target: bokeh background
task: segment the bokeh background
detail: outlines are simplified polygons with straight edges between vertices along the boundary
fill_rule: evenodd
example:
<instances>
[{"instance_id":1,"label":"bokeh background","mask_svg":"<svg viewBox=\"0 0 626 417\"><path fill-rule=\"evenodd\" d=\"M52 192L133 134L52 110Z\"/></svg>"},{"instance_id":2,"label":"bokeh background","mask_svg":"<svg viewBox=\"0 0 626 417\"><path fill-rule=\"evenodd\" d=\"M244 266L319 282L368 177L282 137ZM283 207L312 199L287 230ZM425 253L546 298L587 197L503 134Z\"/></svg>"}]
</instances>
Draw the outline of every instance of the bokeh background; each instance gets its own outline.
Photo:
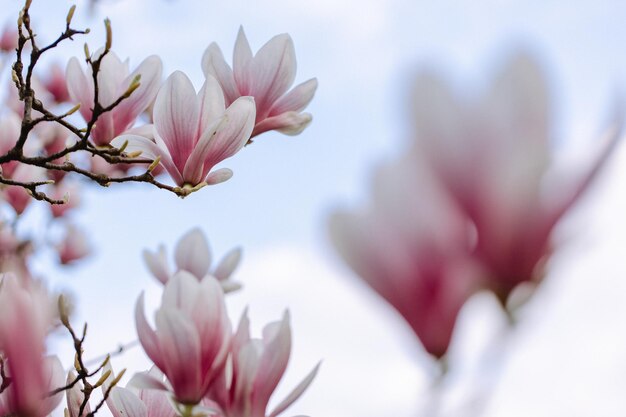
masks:
<instances>
[{"instance_id":1,"label":"bokeh background","mask_svg":"<svg viewBox=\"0 0 626 417\"><path fill-rule=\"evenodd\" d=\"M540 61L551 84L555 157L572 166L594 151L595 140L609 120L615 100L626 85L626 4L615 0L529 1L315 0L214 1L200 0L99 0L94 4L78 1L75 23L91 27L91 34L64 44L48 57L64 64L70 56L82 57L85 40L94 51L104 42L102 19L109 16L113 26L113 49L133 67L150 54L162 56L166 74L182 69L198 87L202 84L201 55L210 42L218 42L229 61L239 25L243 25L254 51L274 35L288 31L295 42L298 61L297 83L316 76L320 87L309 109L315 121L297 138L269 132L224 164L236 173L229 182L197 192L184 200L142 184L101 187L84 184L82 208L73 216L88 232L94 256L70 268L57 269L51 252L36 258L34 268L49 279L55 288L70 290L77 298L77 320L90 323L86 357L94 357L135 339L134 304L141 291L146 291L149 312L159 304L160 288L142 263L141 251L164 243L171 252L180 235L198 225L208 236L216 259L233 246L243 246L244 260L235 277L245 288L226 300L234 325L247 305L257 336L263 324L280 318L284 308L291 311L294 342L290 366L274 400L281 400L320 359L324 364L310 391L285 414L325 417L428 416L427 404L439 395L429 387L435 367L398 315L359 281L334 253L327 240L327 217L334 208L357 206L366 200L369 179L376 164L397 154L411 135L410 97L413 77L423 67L440 71L464 94L478 94L505 59L519 49L531 52ZM599 181L561 225L556 236L561 249L552 259L546 281L522 312L515 332L503 336L503 319L493 298L480 293L465 307L457 327L450 360L455 369L440 399L449 416L622 416L626 409L626 266L626 151L621 143ZM32 15L41 40L52 40L63 28L70 1L33 0ZM137 346L112 361L115 368L144 369L148 362ZM22 226L26 233L47 227L41 207L31 207ZM0 19L13 24L21 3L16 0L1 0ZM71 348L55 336L55 348L69 355Z\"/></svg>"}]
</instances>

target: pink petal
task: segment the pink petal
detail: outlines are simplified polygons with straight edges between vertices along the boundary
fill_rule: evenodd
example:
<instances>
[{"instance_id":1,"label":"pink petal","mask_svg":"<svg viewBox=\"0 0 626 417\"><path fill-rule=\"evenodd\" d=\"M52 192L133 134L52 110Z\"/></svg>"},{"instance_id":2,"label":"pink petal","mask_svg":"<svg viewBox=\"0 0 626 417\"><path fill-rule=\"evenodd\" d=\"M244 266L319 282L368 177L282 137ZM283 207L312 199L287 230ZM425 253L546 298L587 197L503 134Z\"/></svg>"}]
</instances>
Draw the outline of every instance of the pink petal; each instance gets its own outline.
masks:
<instances>
[{"instance_id":1,"label":"pink petal","mask_svg":"<svg viewBox=\"0 0 626 417\"><path fill-rule=\"evenodd\" d=\"M252 134L253 137L270 130L276 130L284 134L292 136L300 134L312 121L312 115L308 113L286 112L274 117L266 118L256 125Z\"/></svg>"},{"instance_id":2,"label":"pink petal","mask_svg":"<svg viewBox=\"0 0 626 417\"><path fill-rule=\"evenodd\" d=\"M205 177L205 182L209 185L215 185L226 181L230 179L233 175L233 171L227 168L222 168L208 174L206 178Z\"/></svg>"},{"instance_id":3,"label":"pink petal","mask_svg":"<svg viewBox=\"0 0 626 417\"><path fill-rule=\"evenodd\" d=\"M223 258L213 272L212 275L216 278L221 281L227 280L232 274L237 267L240 262L242 253L242 248L235 248L228 252Z\"/></svg>"},{"instance_id":4,"label":"pink petal","mask_svg":"<svg viewBox=\"0 0 626 417\"><path fill-rule=\"evenodd\" d=\"M211 75L207 75L206 79L198 95L200 106L200 122L198 131L201 135L206 130L209 125L222 116L226 108L222 89L216 78Z\"/></svg>"},{"instance_id":5,"label":"pink petal","mask_svg":"<svg viewBox=\"0 0 626 417\"><path fill-rule=\"evenodd\" d=\"M83 411L83 414L79 414L80 412L80 407L84 399L84 395L82 391L83 385L80 381L74 385L74 387L66 391L67 408L69 412L70 417L79 417L80 415L85 416L90 412L90 407L88 403ZM69 384L76 379L77 375L74 371L70 371L67 378L66 382L69 386Z\"/></svg>"},{"instance_id":6,"label":"pink petal","mask_svg":"<svg viewBox=\"0 0 626 417\"><path fill-rule=\"evenodd\" d=\"M135 120L151 103L155 98L159 90L162 79L162 64L161 60L158 56L152 55L144 60L121 84L122 88L127 88L138 74L141 74L140 85L128 98L124 100L114 109L115 131L119 133L124 131L133 124Z\"/></svg>"},{"instance_id":7,"label":"pink petal","mask_svg":"<svg viewBox=\"0 0 626 417\"><path fill-rule=\"evenodd\" d=\"M144 350L149 358L161 369L164 369L164 360L162 357L158 336L148 323L144 314L144 294L142 293L137 301L135 311L135 318L138 337Z\"/></svg>"},{"instance_id":8,"label":"pink petal","mask_svg":"<svg viewBox=\"0 0 626 417\"><path fill-rule=\"evenodd\" d=\"M194 228L185 234L179 241L175 250L175 258L176 264L179 270L185 270L192 273L196 278L201 279L207 274L211 263L211 254L207 239L202 231L198 228Z\"/></svg>"},{"instance_id":9,"label":"pink petal","mask_svg":"<svg viewBox=\"0 0 626 417\"><path fill-rule=\"evenodd\" d=\"M104 107L108 106L120 97L125 91L127 86L122 87L122 84L125 78L128 74L128 68L119 58L114 52L110 51L102 60L99 73L98 71L98 83L99 91L98 102ZM101 51L96 52L97 57Z\"/></svg>"},{"instance_id":10,"label":"pink petal","mask_svg":"<svg viewBox=\"0 0 626 417\"><path fill-rule=\"evenodd\" d=\"M219 47L216 43L211 43L204 53L202 59L202 68L205 75L211 74L218 80L225 97L226 105L230 105L237 98L241 95L238 90L235 81L232 69L227 64Z\"/></svg>"},{"instance_id":11,"label":"pink petal","mask_svg":"<svg viewBox=\"0 0 626 417\"><path fill-rule=\"evenodd\" d=\"M180 270L172 276L164 288L162 296L162 308L169 309L174 309L183 311L190 316L196 302L200 286L199 279L186 270Z\"/></svg>"},{"instance_id":12,"label":"pink petal","mask_svg":"<svg viewBox=\"0 0 626 417\"><path fill-rule=\"evenodd\" d=\"M81 104L80 111L81 114L86 121L91 119L94 102L93 91L93 83L85 74L82 70L79 61L74 56L68 63L66 70L66 76L68 91L72 100Z\"/></svg>"},{"instance_id":13,"label":"pink petal","mask_svg":"<svg viewBox=\"0 0 626 417\"><path fill-rule=\"evenodd\" d=\"M198 142L185 164L183 175L184 182L192 185L196 185L202 182L204 178L206 154L210 151L209 145L215 135L217 130L225 121L225 117L224 116L213 121L202 134Z\"/></svg>"},{"instance_id":14,"label":"pink petal","mask_svg":"<svg viewBox=\"0 0 626 417\"><path fill-rule=\"evenodd\" d=\"M268 417L275 417L281 413L285 410L299 398L309 386L312 382L316 375L321 364L317 364L314 368L292 391L282 402L278 404Z\"/></svg>"},{"instance_id":15,"label":"pink petal","mask_svg":"<svg viewBox=\"0 0 626 417\"><path fill-rule=\"evenodd\" d=\"M189 78L183 72L177 71L169 76L157 96L153 113L154 122L158 135L162 138L168 149L173 161L179 172L183 172L185 164L195 145L198 138L199 114L199 109L196 92Z\"/></svg>"},{"instance_id":16,"label":"pink petal","mask_svg":"<svg viewBox=\"0 0 626 417\"><path fill-rule=\"evenodd\" d=\"M108 407L114 417L147 417L148 415L147 408L143 402L133 392L126 388L116 386L112 388L106 401Z\"/></svg>"},{"instance_id":17,"label":"pink petal","mask_svg":"<svg viewBox=\"0 0 626 417\"><path fill-rule=\"evenodd\" d=\"M292 111L299 112L306 108L313 98L318 86L317 78L313 78L298 85L286 94L279 98L272 106L268 116L275 116L288 111Z\"/></svg>"},{"instance_id":18,"label":"pink petal","mask_svg":"<svg viewBox=\"0 0 626 417\"><path fill-rule=\"evenodd\" d=\"M156 253L154 253L148 250L144 250L142 253L144 261L146 265L150 271L161 283L166 284L170 277L171 273L168 266L166 253L164 245L160 245Z\"/></svg>"},{"instance_id":19,"label":"pink petal","mask_svg":"<svg viewBox=\"0 0 626 417\"><path fill-rule=\"evenodd\" d=\"M255 71L252 52L246 36L242 27L240 26L233 53L233 71L234 79L236 83L239 95L249 95L252 90L255 75Z\"/></svg>"},{"instance_id":20,"label":"pink petal","mask_svg":"<svg viewBox=\"0 0 626 417\"><path fill-rule=\"evenodd\" d=\"M274 37L267 42L257 53L254 58L254 65L255 69L253 89L249 94L255 97L257 104L257 108L258 118L265 117L276 100L282 96L289 88L293 83L295 79L296 69L295 51L292 39L288 34L282 34Z\"/></svg>"},{"instance_id":21,"label":"pink petal","mask_svg":"<svg viewBox=\"0 0 626 417\"><path fill-rule=\"evenodd\" d=\"M211 137L202 136L203 143L197 145L202 147L199 157L204 155L204 176L206 176L212 167L218 163L232 156L240 150L249 139L254 126L255 114L254 98L250 97L240 97L228 108L224 114L224 122L220 124L215 134Z\"/></svg>"}]
</instances>

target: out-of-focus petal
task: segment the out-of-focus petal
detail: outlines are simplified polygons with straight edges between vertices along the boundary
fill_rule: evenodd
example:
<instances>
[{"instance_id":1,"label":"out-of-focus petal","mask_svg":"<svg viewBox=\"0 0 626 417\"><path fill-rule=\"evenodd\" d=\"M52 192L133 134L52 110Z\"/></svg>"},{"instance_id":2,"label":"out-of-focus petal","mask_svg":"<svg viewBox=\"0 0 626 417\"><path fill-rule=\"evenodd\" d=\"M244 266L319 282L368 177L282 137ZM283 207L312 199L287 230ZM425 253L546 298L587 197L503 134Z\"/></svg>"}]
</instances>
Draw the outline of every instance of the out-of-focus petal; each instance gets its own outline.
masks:
<instances>
[{"instance_id":1,"label":"out-of-focus petal","mask_svg":"<svg viewBox=\"0 0 626 417\"><path fill-rule=\"evenodd\" d=\"M155 365L162 369L164 365L158 338L156 333L150 326L145 318L144 309L144 294L142 293L137 301L135 309L135 318L138 337L141 344L146 353Z\"/></svg>"},{"instance_id":2,"label":"out-of-focus petal","mask_svg":"<svg viewBox=\"0 0 626 417\"><path fill-rule=\"evenodd\" d=\"M156 277L161 283L166 284L169 279L171 275L167 261L167 257L165 247L161 244L155 253L148 250L144 250L142 254L145 263L152 275Z\"/></svg>"},{"instance_id":3,"label":"out-of-focus petal","mask_svg":"<svg viewBox=\"0 0 626 417\"><path fill-rule=\"evenodd\" d=\"M198 228L194 228L181 237L175 249L175 258L176 264L179 270L185 270L191 273L199 279L203 278L208 272L211 262L211 254L208 242L203 232Z\"/></svg>"},{"instance_id":4,"label":"out-of-focus petal","mask_svg":"<svg viewBox=\"0 0 626 417\"><path fill-rule=\"evenodd\" d=\"M310 373L297 385L285 399L278 404L268 417L275 417L284 411L300 397L309 386L312 382L316 376L318 371L321 364L318 363Z\"/></svg>"},{"instance_id":5,"label":"out-of-focus petal","mask_svg":"<svg viewBox=\"0 0 626 417\"><path fill-rule=\"evenodd\" d=\"M242 253L242 248L234 248L225 255L219 263L212 273L214 277L221 281L227 280L232 274L239 264L241 259Z\"/></svg>"}]
</instances>

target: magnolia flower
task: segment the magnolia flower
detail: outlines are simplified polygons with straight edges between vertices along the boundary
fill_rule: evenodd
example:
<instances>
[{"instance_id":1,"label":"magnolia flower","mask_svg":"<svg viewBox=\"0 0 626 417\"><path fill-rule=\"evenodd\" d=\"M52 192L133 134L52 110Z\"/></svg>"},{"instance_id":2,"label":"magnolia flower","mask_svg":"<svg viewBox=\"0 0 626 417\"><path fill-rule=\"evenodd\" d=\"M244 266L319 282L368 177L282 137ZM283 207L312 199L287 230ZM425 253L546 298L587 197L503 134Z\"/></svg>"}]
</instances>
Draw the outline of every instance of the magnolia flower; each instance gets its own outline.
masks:
<instances>
[{"instance_id":1,"label":"magnolia flower","mask_svg":"<svg viewBox=\"0 0 626 417\"><path fill-rule=\"evenodd\" d=\"M62 398L62 394L51 397L47 395L50 391L63 385L64 373L58 357L45 357L45 339L55 319L47 292L41 287L32 282L27 284L23 283L13 274L3 274L0 286L0 351L6 362L10 384L6 390L2 392L3 399L1 402L11 413L2 412L0 415L15 414L27 416L42 417L48 414L58 405Z\"/></svg>"},{"instance_id":2,"label":"magnolia flower","mask_svg":"<svg viewBox=\"0 0 626 417\"><path fill-rule=\"evenodd\" d=\"M160 163L178 186L189 186L194 187L201 184L215 184L228 180L233 172L226 168L210 172L216 164L232 156L242 148L249 138L254 124L255 110L253 97L240 97L226 108L222 91L214 77L208 76L198 95L189 79L183 72L176 71L168 79L159 92L154 107L154 141L142 136L129 134L118 137L112 144L119 148L126 146L126 152L142 151L142 156L154 160L159 159Z\"/></svg>"},{"instance_id":3,"label":"magnolia flower","mask_svg":"<svg viewBox=\"0 0 626 417\"><path fill-rule=\"evenodd\" d=\"M312 117L310 113L302 113L312 99L317 87L317 79L313 78L298 85L288 92L295 79L296 69L295 51L291 37L287 34L278 35L270 40L253 56L249 43L242 28L240 28L234 50L232 70L227 64L217 43L211 43L204 53L202 60L202 69L206 75L210 74L217 78L223 90L227 106L241 96L253 96L256 104L256 117L253 137L269 130L276 130L287 135L298 135L310 124Z\"/></svg>"},{"instance_id":4,"label":"magnolia flower","mask_svg":"<svg viewBox=\"0 0 626 417\"><path fill-rule=\"evenodd\" d=\"M20 186L8 186L4 191L4 198L12 207L18 215L22 214L26 209L32 200L31 194L24 188ZM43 168L27 164L19 163L10 177L13 180L25 183L36 181L41 181L45 176L45 172Z\"/></svg>"},{"instance_id":5,"label":"magnolia flower","mask_svg":"<svg viewBox=\"0 0 626 417\"><path fill-rule=\"evenodd\" d=\"M57 63L53 63L48 68L48 73L46 78L42 82L49 93L54 97L54 101L58 103L63 103L70 100L70 95L67 86L66 75L61 66Z\"/></svg>"},{"instance_id":6,"label":"magnolia flower","mask_svg":"<svg viewBox=\"0 0 626 417\"><path fill-rule=\"evenodd\" d=\"M59 256L59 260L62 265L70 264L87 256L88 256L91 251L87 238L84 232L72 225L67 225L65 236L56 247Z\"/></svg>"},{"instance_id":7,"label":"magnolia flower","mask_svg":"<svg viewBox=\"0 0 626 417\"><path fill-rule=\"evenodd\" d=\"M438 358L442 357L448 349L458 314L463 304L481 285L482 276L480 268L470 257L470 238L465 218L416 155L409 153L379 169L374 177L372 202L366 209L356 212L336 212L330 220L330 232L333 243L350 267L403 316L423 345L427 352Z\"/></svg>"},{"instance_id":8,"label":"magnolia flower","mask_svg":"<svg viewBox=\"0 0 626 417\"><path fill-rule=\"evenodd\" d=\"M144 374L138 374L132 378L126 387L115 386L110 387L116 376L109 362L108 361L102 371L104 375L107 371L109 374L102 386L103 396L108 390L109 394L105 402L114 417L175 417L176 413L166 392L160 390L148 389L141 389L135 381L139 380L139 386L145 377L158 381L162 381L162 375L156 367Z\"/></svg>"},{"instance_id":9,"label":"magnolia flower","mask_svg":"<svg viewBox=\"0 0 626 417\"><path fill-rule=\"evenodd\" d=\"M491 278L490 286L502 301L506 300L510 292L521 282L536 281L542 277L544 260L550 252L550 235L558 221L578 199L609 156L621 129L615 129L609 144L587 171L567 178L557 177L551 172L549 95L544 75L535 60L525 55L518 55L508 62L492 83L485 95L473 101L458 99L438 77L431 74L422 75L418 80L414 96L418 152L422 153L455 200L473 223L476 236L474 255L488 270Z\"/></svg>"},{"instance_id":10,"label":"magnolia flower","mask_svg":"<svg viewBox=\"0 0 626 417\"><path fill-rule=\"evenodd\" d=\"M174 255L177 272L184 270L190 273L200 280L207 275L211 275L219 281L223 288L224 292L236 291L241 285L229 279L241 260L241 248L235 248L228 252L216 266L211 269L212 256L206 236L199 228L194 228L185 234L179 241L176 246ZM173 274L168 265L166 248L161 244L155 253L148 250L143 251L144 260L149 270L161 283L166 284Z\"/></svg>"},{"instance_id":11,"label":"magnolia flower","mask_svg":"<svg viewBox=\"0 0 626 417\"><path fill-rule=\"evenodd\" d=\"M126 93L136 77L140 76L140 85L131 95L110 111L99 116L90 136L93 142L99 146L108 145L112 139L129 129L154 98L160 86L162 75L162 64L160 58L154 55L147 58L130 74L127 61L123 63L114 52L109 51L102 61L98 75L99 94L98 99L101 106L106 107L110 105ZM91 68L84 72L76 58L72 58L69 62L66 70L67 86L71 99L81 104L80 112L86 122L91 120L94 106L94 88ZM96 55L102 54L101 50Z\"/></svg>"},{"instance_id":12,"label":"magnolia flower","mask_svg":"<svg viewBox=\"0 0 626 417\"><path fill-rule=\"evenodd\" d=\"M167 282L164 289L161 306L155 316L156 331L151 328L144 315L144 300L142 295L136 304L135 317L139 339L147 355L165 375L177 402L187 405L194 405L199 403L207 392L210 385L222 372L228 351L231 335L231 328L224 303L224 296L218 281L208 275L199 281L187 271L180 271ZM167 389L162 382L154 379L154 385Z\"/></svg>"},{"instance_id":13,"label":"magnolia flower","mask_svg":"<svg viewBox=\"0 0 626 417\"><path fill-rule=\"evenodd\" d=\"M49 207L52 217L57 218L63 217L69 211L80 205L80 190L78 184L75 182L64 181L58 184L54 184L54 186L49 194L50 199L64 200L65 204L50 204Z\"/></svg>"},{"instance_id":14,"label":"magnolia flower","mask_svg":"<svg viewBox=\"0 0 626 417\"><path fill-rule=\"evenodd\" d=\"M15 26L16 25L6 24L0 35L0 51L3 52L15 53L18 45L18 32Z\"/></svg>"},{"instance_id":15,"label":"magnolia flower","mask_svg":"<svg viewBox=\"0 0 626 417\"><path fill-rule=\"evenodd\" d=\"M266 410L270 397L284 374L289 359L291 348L291 332L289 322L289 315L286 311L281 321L268 324L263 330L263 339L250 339L249 321L245 311L232 342L230 363L231 368L226 369L221 379L217 380L207 397L220 406L222 416L227 417L274 417L280 414L299 398L312 382L319 368L319 363L290 394L269 413Z\"/></svg>"}]
</instances>

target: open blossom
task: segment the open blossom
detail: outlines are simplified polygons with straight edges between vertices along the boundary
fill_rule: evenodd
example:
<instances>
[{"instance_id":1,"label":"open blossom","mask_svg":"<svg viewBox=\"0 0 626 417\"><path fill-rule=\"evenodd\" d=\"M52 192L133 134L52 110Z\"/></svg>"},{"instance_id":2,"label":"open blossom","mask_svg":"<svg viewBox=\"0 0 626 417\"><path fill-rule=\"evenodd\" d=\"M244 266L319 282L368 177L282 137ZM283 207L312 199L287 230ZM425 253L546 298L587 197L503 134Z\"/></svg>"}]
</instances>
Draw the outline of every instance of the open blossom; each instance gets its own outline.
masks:
<instances>
[{"instance_id":1,"label":"open blossom","mask_svg":"<svg viewBox=\"0 0 626 417\"><path fill-rule=\"evenodd\" d=\"M158 92L162 76L162 64L160 58L154 55L147 58L130 74L128 62L122 62L112 50L103 58L98 77L99 94L98 99L101 106L106 107L112 104L126 92L132 83L136 76L140 75L140 85L135 91L112 110L103 114L99 117L91 134L91 139L97 146L108 145L112 139L131 128L137 118L150 104ZM94 103L94 90L92 74L90 67L86 72L82 70L78 59L72 58L69 62L66 70L67 86L71 99L81 104L80 112L86 122L91 120ZM96 55L103 52L99 51Z\"/></svg>"},{"instance_id":2,"label":"open blossom","mask_svg":"<svg viewBox=\"0 0 626 417\"><path fill-rule=\"evenodd\" d=\"M422 153L454 199L472 222L476 232L475 257L489 270L490 286L503 302L519 283L541 279L543 272L540 267L551 250L549 237L556 224L583 192L609 155L619 135L620 128L615 129L609 144L598 158L590 164L591 168L574 176L558 177L551 171L549 98L545 78L537 63L529 56L519 55L511 59L495 79L485 95L473 101L458 99L441 79L431 74L422 75L418 80L415 92L415 116L417 131L417 151Z\"/></svg>"},{"instance_id":3,"label":"open blossom","mask_svg":"<svg viewBox=\"0 0 626 417\"><path fill-rule=\"evenodd\" d=\"M310 124L312 117L310 113L302 113L312 99L317 88L317 80L313 78L298 85L288 92L295 79L296 71L295 51L291 37L287 34L278 35L269 40L254 56L242 27L240 28L234 50L232 70L227 64L217 43L211 43L202 57L202 67L205 74L210 74L216 77L222 87L227 105L233 102L240 96L253 96L256 104L256 118L253 137L269 130L276 130L289 135L298 135Z\"/></svg>"},{"instance_id":4,"label":"open blossom","mask_svg":"<svg viewBox=\"0 0 626 417\"><path fill-rule=\"evenodd\" d=\"M139 339L147 355L164 374L177 402L192 405L198 404L207 392L210 385L223 371L231 336L231 325L226 313L223 292L218 282L210 276L206 276L200 281L188 272L180 271L171 278L164 287L161 306L155 314L156 331L152 329L145 318L143 294L136 304L135 317ZM158 380L154 384L164 386Z\"/></svg>"},{"instance_id":5,"label":"open blossom","mask_svg":"<svg viewBox=\"0 0 626 417\"><path fill-rule=\"evenodd\" d=\"M245 144L249 138L254 124L255 112L253 97L240 97L226 108L222 91L214 77L208 76L203 86L197 94L189 78L182 72L176 71L168 79L159 92L155 102L153 115L154 123L154 141L144 136L129 134L118 137L112 144L118 148L127 143L126 151L130 152L141 151L144 158L155 159L160 158L160 163L178 186L196 186L202 183L215 184L229 179L233 172L225 168L210 172L215 165L237 153Z\"/></svg>"},{"instance_id":6,"label":"open blossom","mask_svg":"<svg viewBox=\"0 0 626 417\"><path fill-rule=\"evenodd\" d=\"M374 178L371 202L367 208L356 212L336 212L330 220L330 232L333 243L350 267L403 316L423 345L426 351L438 358L445 354L449 346L458 314L465 301L479 289L483 278L480 267L470 257L470 242L465 218L416 155L409 153L379 169Z\"/></svg>"},{"instance_id":7,"label":"open blossom","mask_svg":"<svg viewBox=\"0 0 626 417\"><path fill-rule=\"evenodd\" d=\"M319 366L315 367L293 391L268 414L267 407L270 397L281 379L286 369L291 351L291 333L289 321L289 315L286 311L281 321L271 323L264 327L262 339L250 338L249 321L246 311L241 319L236 333L233 338L229 365L231 366L213 386L207 397L221 408L221 416L226 417L274 417L280 414L301 396L316 376Z\"/></svg>"},{"instance_id":8,"label":"open blossom","mask_svg":"<svg viewBox=\"0 0 626 417\"><path fill-rule=\"evenodd\" d=\"M55 357L45 357L45 339L53 323L54 317L49 297L46 291L34 282L24 283L12 274L3 274L0 288L0 350L7 366L10 385L1 394L0 405L6 409L0 411L0 415L15 414L32 417L42 417L49 414L62 399L62 393L52 397L47 396L50 391L63 385L64 373L59 359Z\"/></svg>"},{"instance_id":9,"label":"open blossom","mask_svg":"<svg viewBox=\"0 0 626 417\"><path fill-rule=\"evenodd\" d=\"M211 269L212 257L206 235L198 228L194 228L185 234L176 245L174 257L177 270L173 273L183 270L193 274L199 281L208 274L217 279L225 292L233 291L240 288L239 284L229 279L241 260L241 248L235 248L228 252L215 267ZM165 247L161 244L155 253L144 249L143 254L144 260L150 271L161 283L166 284L173 274L169 266Z\"/></svg>"}]
</instances>

